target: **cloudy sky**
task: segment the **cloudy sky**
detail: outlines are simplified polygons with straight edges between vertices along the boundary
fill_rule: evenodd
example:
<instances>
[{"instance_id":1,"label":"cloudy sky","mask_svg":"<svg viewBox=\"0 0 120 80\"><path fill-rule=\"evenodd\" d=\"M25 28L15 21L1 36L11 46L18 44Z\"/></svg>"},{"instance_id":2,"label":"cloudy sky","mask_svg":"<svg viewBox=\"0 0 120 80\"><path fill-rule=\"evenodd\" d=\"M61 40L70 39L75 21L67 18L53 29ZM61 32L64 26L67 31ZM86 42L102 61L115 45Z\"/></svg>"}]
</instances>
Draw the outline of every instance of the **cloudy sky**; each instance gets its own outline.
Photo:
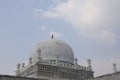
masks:
<instances>
[{"instance_id":1,"label":"cloudy sky","mask_svg":"<svg viewBox=\"0 0 120 80\"><path fill-rule=\"evenodd\" d=\"M113 69L112 64L116 63L118 71L120 71L120 17L120 0L0 0L0 74L10 74L15 75L14 71L16 70L16 64L19 62L23 63L21 62L27 61L31 53L33 47L39 42L44 40L49 39L51 34L54 34L55 38L62 40L69 44L72 48L76 57L79 59L79 64L81 65L85 65L86 67L86 61L88 58L92 59L92 67L95 72L94 75L97 76L105 74L112 73Z\"/></svg>"}]
</instances>

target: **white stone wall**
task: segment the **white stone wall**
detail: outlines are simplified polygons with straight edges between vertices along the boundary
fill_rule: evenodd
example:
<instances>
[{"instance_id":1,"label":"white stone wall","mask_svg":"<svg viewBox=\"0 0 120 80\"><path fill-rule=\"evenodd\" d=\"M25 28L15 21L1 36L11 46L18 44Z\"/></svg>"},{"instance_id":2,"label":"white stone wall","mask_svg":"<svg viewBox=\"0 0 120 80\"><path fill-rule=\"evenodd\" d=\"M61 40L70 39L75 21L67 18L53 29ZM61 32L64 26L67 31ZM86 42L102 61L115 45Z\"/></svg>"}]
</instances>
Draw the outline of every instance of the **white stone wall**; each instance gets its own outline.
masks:
<instances>
[{"instance_id":1,"label":"white stone wall","mask_svg":"<svg viewBox=\"0 0 120 80\"><path fill-rule=\"evenodd\" d=\"M46 79L42 79L32 78L20 77L14 76L4 75L0 75L0 80L44 80Z\"/></svg>"},{"instance_id":2,"label":"white stone wall","mask_svg":"<svg viewBox=\"0 0 120 80\"><path fill-rule=\"evenodd\" d=\"M95 79L87 79L90 80L120 80L120 72L115 72L117 73L108 74L94 78Z\"/></svg>"},{"instance_id":3,"label":"white stone wall","mask_svg":"<svg viewBox=\"0 0 120 80\"><path fill-rule=\"evenodd\" d=\"M98 77L99 78L95 78L95 80L120 80L120 72L115 73L111 74L110 74Z\"/></svg>"},{"instance_id":4,"label":"white stone wall","mask_svg":"<svg viewBox=\"0 0 120 80\"><path fill-rule=\"evenodd\" d=\"M87 80L120 80L120 72L116 72L117 73L107 74L107 75L100 76L93 79L87 79ZM37 78L16 77L18 76L0 75L0 80L45 80L45 79L37 79ZM55 79L55 78L54 79L48 79L48 80L64 80L64 79L58 79L58 78ZM65 80L67 80L66 78ZM47 80L47 79L46 79Z\"/></svg>"}]
</instances>

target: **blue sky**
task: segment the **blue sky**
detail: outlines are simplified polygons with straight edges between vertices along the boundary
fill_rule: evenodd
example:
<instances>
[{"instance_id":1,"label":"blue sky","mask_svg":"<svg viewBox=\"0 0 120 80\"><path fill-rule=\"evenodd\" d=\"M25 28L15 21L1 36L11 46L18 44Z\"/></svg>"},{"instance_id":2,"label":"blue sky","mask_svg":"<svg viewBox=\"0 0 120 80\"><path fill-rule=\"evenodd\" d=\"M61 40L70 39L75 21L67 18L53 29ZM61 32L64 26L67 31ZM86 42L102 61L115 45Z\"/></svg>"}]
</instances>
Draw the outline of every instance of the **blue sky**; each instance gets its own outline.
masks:
<instances>
[{"instance_id":1,"label":"blue sky","mask_svg":"<svg viewBox=\"0 0 120 80\"><path fill-rule=\"evenodd\" d=\"M0 74L13 74L16 69L16 64L19 62L27 61L31 53L33 47L39 42L44 40L49 39L51 34L54 34L56 38L64 41L69 44L72 48L76 57L79 59L79 64L82 65L86 65L86 61L88 58L92 59L92 65L93 69L95 72L95 76L97 76L108 73L112 73L113 72L112 68L112 64L115 62L117 66L118 70L120 70L120 41L120 21L120 8L119 10L120 4L119 6L120 2L119 0L86 0L0 0L0 56Z\"/></svg>"}]
</instances>

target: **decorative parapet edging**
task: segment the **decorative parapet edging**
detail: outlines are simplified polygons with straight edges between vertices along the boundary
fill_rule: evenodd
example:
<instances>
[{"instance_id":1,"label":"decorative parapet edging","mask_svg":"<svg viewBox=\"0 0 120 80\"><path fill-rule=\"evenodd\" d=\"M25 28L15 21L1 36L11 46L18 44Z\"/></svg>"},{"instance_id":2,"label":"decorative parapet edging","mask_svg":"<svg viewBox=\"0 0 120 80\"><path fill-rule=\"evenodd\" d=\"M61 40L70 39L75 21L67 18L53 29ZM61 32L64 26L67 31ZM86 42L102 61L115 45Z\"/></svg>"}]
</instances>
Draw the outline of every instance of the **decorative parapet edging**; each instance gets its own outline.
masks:
<instances>
[{"instance_id":1,"label":"decorative parapet edging","mask_svg":"<svg viewBox=\"0 0 120 80\"><path fill-rule=\"evenodd\" d=\"M107 74L93 78L89 79L85 79L88 80L120 80L120 71L118 72Z\"/></svg>"},{"instance_id":2,"label":"decorative parapet edging","mask_svg":"<svg viewBox=\"0 0 120 80\"><path fill-rule=\"evenodd\" d=\"M48 80L46 79L42 79L34 78L22 77L15 76L7 75L0 75L0 80Z\"/></svg>"},{"instance_id":3,"label":"decorative parapet edging","mask_svg":"<svg viewBox=\"0 0 120 80\"><path fill-rule=\"evenodd\" d=\"M120 72L114 72L116 73L112 73L100 76L96 77L95 79L107 77L110 77L118 75L120 76Z\"/></svg>"}]
</instances>

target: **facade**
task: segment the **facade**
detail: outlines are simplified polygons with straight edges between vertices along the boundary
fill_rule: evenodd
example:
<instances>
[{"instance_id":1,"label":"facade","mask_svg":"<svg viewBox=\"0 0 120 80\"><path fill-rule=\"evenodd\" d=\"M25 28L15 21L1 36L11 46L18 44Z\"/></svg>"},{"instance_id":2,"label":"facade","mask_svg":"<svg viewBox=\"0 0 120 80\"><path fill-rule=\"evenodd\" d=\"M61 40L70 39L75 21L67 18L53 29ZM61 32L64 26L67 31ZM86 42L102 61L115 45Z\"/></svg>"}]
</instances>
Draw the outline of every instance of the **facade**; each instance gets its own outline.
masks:
<instances>
[{"instance_id":1,"label":"facade","mask_svg":"<svg viewBox=\"0 0 120 80\"><path fill-rule=\"evenodd\" d=\"M77 59L75 57L74 59L74 54L70 46L64 42L60 40L55 39L52 37L51 39L43 41L43 42L38 43L34 49L33 50L29 59L29 65L28 63L25 67L25 63L19 64L17 65L17 69L16 74L17 76L26 77L39 78L53 80L84 80L89 78L93 78L93 72L91 68L91 61L89 58L87 62L88 62L88 66L82 66L77 63Z\"/></svg>"},{"instance_id":2,"label":"facade","mask_svg":"<svg viewBox=\"0 0 120 80\"><path fill-rule=\"evenodd\" d=\"M93 74L94 73L91 67L91 60L89 59L87 60L88 66L82 66L77 63L78 59L74 57L74 54L70 46L64 42L60 40L54 39L52 35L52 38L48 40L46 40L37 44L33 49L29 59L29 63L27 65L24 63L20 64L19 62L17 65L16 76L2 75L0 75L0 80L120 80L120 73L116 68L116 64L113 64L113 67L114 73L103 75L98 77L94 77Z\"/></svg>"},{"instance_id":3,"label":"facade","mask_svg":"<svg viewBox=\"0 0 120 80\"><path fill-rule=\"evenodd\" d=\"M21 77L16 76L4 75L0 75L0 80L47 80L45 79L41 79L33 78Z\"/></svg>"},{"instance_id":4,"label":"facade","mask_svg":"<svg viewBox=\"0 0 120 80\"><path fill-rule=\"evenodd\" d=\"M120 72L117 72L113 73L104 75L91 79L86 79L89 80L120 80Z\"/></svg>"},{"instance_id":5,"label":"facade","mask_svg":"<svg viewBox=\"0 0 120 80\"><path fill-rule=\"evenodd\" d=\"M94 80L120 80L120 72L115 72L115 73L104 75L100 76L95 78Z\"/></svg>"}]
</instances>

